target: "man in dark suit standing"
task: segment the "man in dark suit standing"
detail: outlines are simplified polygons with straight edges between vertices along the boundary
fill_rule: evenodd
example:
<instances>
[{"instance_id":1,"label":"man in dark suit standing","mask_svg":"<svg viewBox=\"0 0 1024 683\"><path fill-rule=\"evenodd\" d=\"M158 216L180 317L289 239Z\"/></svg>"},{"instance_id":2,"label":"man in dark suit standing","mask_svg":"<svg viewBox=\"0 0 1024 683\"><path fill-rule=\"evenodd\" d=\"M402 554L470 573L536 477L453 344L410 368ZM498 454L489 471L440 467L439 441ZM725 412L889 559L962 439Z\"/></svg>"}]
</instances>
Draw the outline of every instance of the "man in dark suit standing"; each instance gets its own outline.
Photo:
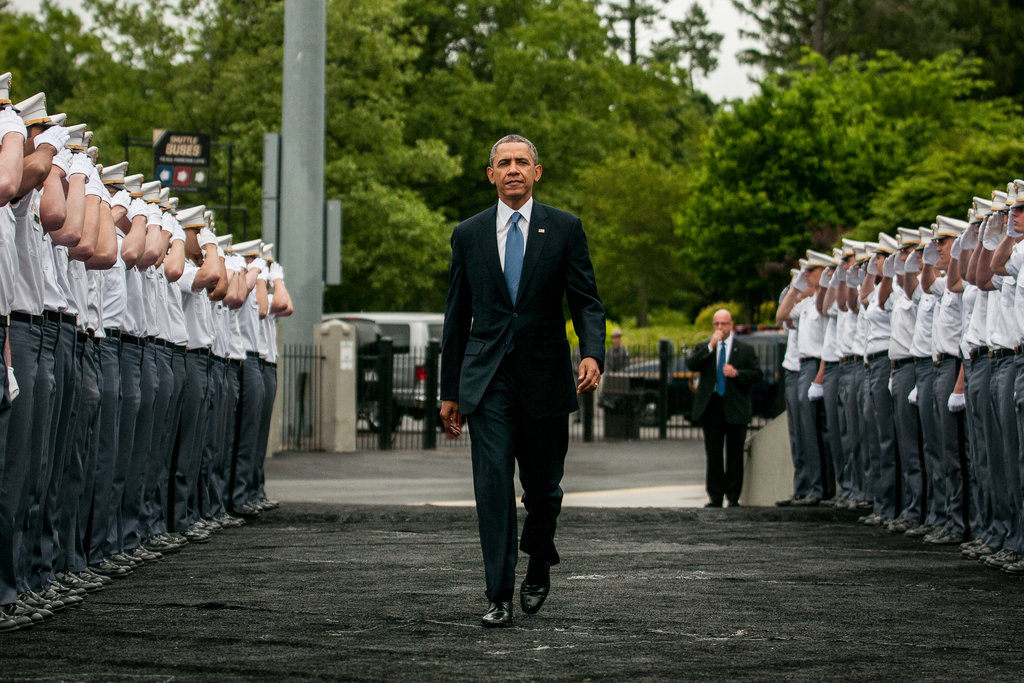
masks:
<instances>
[{"instance_id":1,"label":"man in dark suit standing","mask_svg":"<svg viewBox=\"0 0 1024 683\"><path fill-rule=\"evenodd\" d=\"M703 426L707 462L706 487L710 500L706 507L722 507L724 497L730 506L738 506L743 480L743 450L747 426L751 418L751 388L762 377L756 353L751 346L738 340L733 333L733 322L729 310L721 309L714 314L713 321L714 330L710 339L697 345L686 358L689 369L700 373L698 388L694 401L692 422ZM723 470L723 444L725 448L725 465Z\"/></svg>"},{"instance_id":2,"label":"man in dark suit standing","mask_svg":"<svg viewBox=\"0 0 1024 683\"><path fill-rule=\"evenodd\" d=\"M484 626L510 626L519 548L531 558L520 591L520 604L526 613L538 612L550 589L549 567L560 562L553 538L562 500L561 480L568 443L568 414L578 409L577 394L593 391L598 385L604 362L605 312L598 294L585 235L578 217L534 201L531 192L542 171L534 144L519 135L508 135L494 144L486 171L489 181L497 187L498 203L455 227L450 241L452 250L442 343L441 418L449 437L458 438L464 416L471 426L473 477L489 607L482 620ZM562 299L566 299L580 343L581 360L575 382L565 328ZM517 461L526 516L518 549L516 543L518 526L513 477Z\"/></svg>"}]
</instances>

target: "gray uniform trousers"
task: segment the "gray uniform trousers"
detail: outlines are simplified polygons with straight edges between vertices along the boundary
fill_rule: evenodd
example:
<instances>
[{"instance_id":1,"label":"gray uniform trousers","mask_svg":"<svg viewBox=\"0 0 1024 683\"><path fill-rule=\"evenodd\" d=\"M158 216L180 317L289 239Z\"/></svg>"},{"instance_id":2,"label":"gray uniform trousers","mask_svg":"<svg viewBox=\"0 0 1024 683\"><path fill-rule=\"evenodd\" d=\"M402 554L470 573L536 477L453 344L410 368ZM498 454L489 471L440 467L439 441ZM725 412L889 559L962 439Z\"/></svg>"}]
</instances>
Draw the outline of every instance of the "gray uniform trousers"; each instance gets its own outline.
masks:
<instances>
[{"instance_id":1,"label":"gray uniform trousers","mask_svg":"<svg viewBox=\"0 0 1024 683\"><path fill-rule=\"evenodd\" d=\"M845 498L847 489L843 488L840 476L846 466L846 458L843 450L839 403L839 390L841 370L839 362L825 362L823 378L823 389L824 425L823 440L825 447L825 469L822 476L824 498L831 498L837 494Z\"/></svg>"},{"instance_id":2,"label":"gray uniform trousers","mask_svg":"<svg viewBox=\"0 0 1024 683\"><path fill-rule=\"evenodd\" d=\"M224 392L222 397L221 416L221 432L217 447L215 464L210 477L210 494L211 514L216 517L227 513L231 497L231 472L235 441L242 367L242 361L234 359L225 359Z\"/></svg>"},{"instance_id":3,"label":"gray uniform trousers","mask_svg":"<svg viewBox=\"0 0 1024 683\"><path fill-rule=\"evenodd\" d=\"M936 412L940 425L940 455L944 482L941 490L944 507L942 515L944 529L955 536L963 537L965 532L964 481L967 470L961 467L961 443L966 444L962 414L955 414L949 411L948 401L955 385L960 365L959 358L945 354L934 366L934 401Z\"/></svg>"},{"instance_id":4,"label":"gray uniform trousers","mask_svg":"<svg viewBox=\"0 0 1024 683\"><path fill-rule=\"evenodd\" d=\"M170 485L174 475L173 462L175 449L178 439L178 429L181 418L187 373L187 363L184 347L171 346L171 366L173 387L161 441L158 452L161 464L158 503L160 507L156 533L164 533L172 529L171 522L173 511L173 490Z\"/></svg>"},{"instance_id":5,"label":"gray uniform trousers","mask_svg":"<svg viewBox=\"0 0 1024 683\"><path fill-rule=\"evenodd\" d=\"M120 340L112 337L105 337L99 340L100 372L100 388L99 445L95 468L95 481L88 551L89 563L96 564L119 551L115 545L108 543L111 528L116 525L116 513L122 501L113 492L118 453L118 446L121 384L120 379Z\"/></svg>"},{"instance_id":6,"label":"gray uniform trousers","mask_svg":"<svg viewBox=\"0 0 1024 683\"><path fill-rule=\"evenodd\" d=\"M211 483L221 462L221 447L223 440L227 360L218 356L210 356L210 384L209 415L203 440L202 467L197 488L198 515L203 519L211 519L224 514L223 501L219 500L215 503L214 498L216 494Z\"/></svg>"},{"instance_id":7,"label":"gray uniform trousers","mask_svg":"<svg viewBox=\"0 0 1024 683\"><path fill-rule=\"evenodd\" d=\"M143 540L167 531L162 519L163 507L161 500L161 482L166 479L166 469L161 449L167 427L168 417L175 384L172 365L172 354L170 349L162 339L147 343L146 349L152 351L156 387L153 399L153 409L152 428L146 453L144 494L141 507L140 524L140 535Z\"/></svg>"},{"instance_id":8,"label":"gray uniform trousers","mask_svg":"<svg viewBox=\"0 0 1024 683\"><path fill-rule=\"evenodd\" d=\"M277 367L276 363L263 362L261 370L264 387L264 392L260 428L260 439L257 446L257 469L255 475L255 482L257 500L266 500L265 487L264 464L268 447L272 416L277 389Z\"/></svg>"},{"instance_id":9,"label":"gray uniform trousers","mask_svg":"<svg viewBox=\"0 0 1024 683\"><path fill-rule=\"evenodd\" d=\"M187 351L185 357L185 380L182 395L178 435L170 469L170 491L172 499L169 523L174 532L183 532L198 519L195 513L197 506L196 497L205 441L209 394L209 353Z\"/></svg>"},{"instance_id":10,"label":"gray uniform trousers","mask_svg":"<svg viewBox=\"0 0 1024 683\"><path fill-rule=\"evenodd\" d=\"M66 495L77 493L77 509L74 521L74 540L69 549L74 554L70 564L74 572L83 571L89 563L88 552L88 537L96 472L95 466L99 444L99 417L101 398L101 379L99 346L97 342L83 333L78 333L78 343L81 349L82 373L79 407L79 418L76 424L76 436L73 454L72 490Z\"/></svg>"},{"instance_id":11,"label":"gray uniform trousers","mask_svg":"<svg viewBox=\"0 0 1024 683\"><path fill-rule=\"evenodd\" d=\"M147 488L147 468L150 457L150 449L154 418L154 408L157 392L156 346L143 342L139 367L139 376L140 398L135 420L131 453L127 468L125 492L122 504L122 547L129 551L139 547L143 539L141 522L143 502ZM123 342L124 349L132 342Z\"/></svg>"},{"instance_id":12,"label":"gray uniform trousers","mask_svg":"<svg viewBox=\"0 0 1024 683\"><path fill-rule=\"evenodd\" d=\"M915 360L910 358L892 363L896 366L892 371L893 403L898 452L900 463L900 477L902 486L900 500L901 511L899 517L916 525L921 523L923 518L923 476L921 464L921 449L919 439L920 425L917 407L909 402L909 396L916 383L916 373Z\"/></svg>"},{"instance_id":13,"label":"gray uniform trousers","mask_svg":"<svg viewBox=\"0 0 1024 683\"><path fill-rule=\"evenodd\" d=\"M869 419L874 429L869 438L873 436L877 446L877 459L872 462L874 493L874 513L885 519L890 519L896 516L897 479L896 466L896 439L893 414L893 401L888 387L891 369L891 362L886 354L882 353L868 362L871 412Z\"/></svg>"},{"instance_id":14,"label":"gray uniform trousers","mask_svg":"<svg viewBox=\"0 0 1024 683\"><path fill-rule=\"evenodd\" d=\"M17 600L17 594L14 567L13 533L14 506L13 493L21 490L20 481L16 487L13 475L18 468L17 461L21 451L12 451L7 445L7 433L12 411L12 404L9 392L6 355L0 353L0 367L3 375L0 379L3 390L0 396L0 605L5 605ZM10 332L6 318L0 324L0 338L6 344ZM12 347L12 357L16 355ZM12 320L10 327L16 325Z\"/></svg>"},{"instance_id":15,"label":"gray uniform trousers","mask_svg":"<svg viewBox=\"0 0 1024 683\"><path fill-rule=\"evenodd\" d=\"M992 365L991 397L992 409L1000 438L998 450L993 454L994 465L991 469L993 488L993 516L999 523L999 529L1005 529L1000 546L1005 546L1016 531L1021 507L1019 460L1019 442L1017 433L1014 391L1016 376L1015 362L1012 349L1001 349L994 352L1002 355L990 361Z\"/></svg>"},{"instance_id":16,"label":"gray uniform trousers","mask_svg":"<svg viewBox=\"0 0 1024 683\"><path fill-rule=\"evenodd\" d=\"M37 569L45 586L54 579L54 572L66 569L63 546L67 539L61 539L61 521L69 516L73 516L77 507L77 499L63 494L71 463L74 428L77 418L81 374L79 357L76 353L76 330L74 324L70 322L61 322L55 358L55 379L57 390L51 427L51 436L53 459L43 511L43 529L40 541L42 566Z\"/></svg>"},{"instance_id":17,"label":"gray uniform trousers","mask_svg":"<svg viewBox=\"0 0 1024 683\"><path fill-rule=\"evenodd\" d=\"M799 382L800 372L786 369L785 374L785 399L789 439L794 470L793 497L806 497L810 491L810 484L804 464L804 456L801 450L800 429Z\"/></svg>"},{"instance_id":18,"label":"gray uniform trousers","mask_svg":"<svg viewBox=\"0 0 1024 683\"><path fill-rule=\"evenodd\" d=\"M990 544L996 540L992 536L992 494L989 465L989 445L995 430L991 408L990 393L991 367L986 353L965 362L965 394L971 459L970 478L970 499L972 503L971 532L975 538L980 538Z\"/></svg>"},{"instance_id":19,"label":"gray uniform trousers","mask_svg":"<svg viewBox=\"0 0 1024 683\"><path fill-rule=\"evenodd\" d=\"M860 387L863 382L863 362L848 360L841 363L838 393L838 412L841 447L843 451L843 466L836 471L840 496L853 500L864 500L863 488L863 479L866 463L863 452L861 420L861 402Z\"/></svg>"},{"instance_id":20,"label":"gray uniform trousers","mask_svg":"<svg viewBox=\"0 0 1024 683\"><path fill-rule=\"evenodd\" d=\"M945 469L942 459L942 431L935 396L935 366L931 357L915 359L917 398L917 407L921 429L921 441L924 464L924 523L933 527L943 527L946 521L945 514Z\"/></svg>"},{"instance_id":21,"label":"gray uniform trousers","mask_svg":"<svg viewBox=\"0 0 1024 683\"><path fill-rule=\"evenodd\" d=\"M243 363L237 424L235 450L232 467L231 504L233 508L255 500L257 491L254 487L260 424L264 390L260 358L253 352L247 352L247 357Z\"/></svg>"},{"instance_id":22,"label":"gray uniform trousers","mask_svg":"<svg viewBox=\"0 0 1024 683\"><path fill-rule=\"evenodd\" d=\"M1018 449L1017 458L1018 473L1020 488L1024 489L1024 354L1018 353L1014 356L1015 374L1015 401L1016 421L1019 443L1022 447ZM1008 546L1022 554L1021 548L1024 547L1024 521L1019 517L1013 538ZM1020 503L1017 509L1018 516L1024 514ZM1023 489L1018 495L1024 494Z\"/></svg>"},{"instance_id":23,"label":"gray uniform trousers","mask_svg":"<svg viewBox=\"0 0 1024 683\"><path fill-rule=\"evenodd\" d=\"M137 479L131 479L138 474L131 471L135 445L136 424L142 399L141 377L142 371L143 348L136 343L122 340L120 354L120 374L121 402L119 418L118 451L115 467L112 491L115 505L113 519L108 528L106 545L117 553L127 549L124 544L124 531L126 524L124 517L124 504L126 495L134 493L137 487Z\"/></svg>"},{"instance_id":24,"label":"gray uniform trousers","mask_svg":"<svg viewBox=\"0 0 1024 683\"><path fill-rule=\"evenodd\" d=\"M800 448L807 480L809 484L807 495L821 499L824 494L821 447L819 441L820 436L818 424L817 404L809 399L808 390L816 377L820 362L819 358L805 358L800 361L800 374L798 387Z\"/></svg>"}]
</instances>

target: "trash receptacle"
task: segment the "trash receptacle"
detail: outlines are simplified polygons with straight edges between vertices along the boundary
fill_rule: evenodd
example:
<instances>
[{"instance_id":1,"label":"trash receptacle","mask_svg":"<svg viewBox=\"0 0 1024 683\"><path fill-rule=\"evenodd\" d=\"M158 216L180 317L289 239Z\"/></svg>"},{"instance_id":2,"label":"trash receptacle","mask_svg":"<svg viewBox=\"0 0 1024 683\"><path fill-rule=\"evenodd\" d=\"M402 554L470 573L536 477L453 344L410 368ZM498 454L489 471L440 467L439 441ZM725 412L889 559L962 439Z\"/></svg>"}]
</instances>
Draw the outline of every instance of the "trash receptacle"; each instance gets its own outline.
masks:
<instances>
[{"instance_id":1,"label":"trash receptacle","mask_svg":"<svg viewBox=\"0 0 1024 683\"><path fill-rule=\"evenodd\" d=\"M634 377L612 373L607 373L602 380L602 392L598 403L604 409L604 438L609 439L639 439L640 417L643 406L643 377Z\"/></svg>"}]
</instances>

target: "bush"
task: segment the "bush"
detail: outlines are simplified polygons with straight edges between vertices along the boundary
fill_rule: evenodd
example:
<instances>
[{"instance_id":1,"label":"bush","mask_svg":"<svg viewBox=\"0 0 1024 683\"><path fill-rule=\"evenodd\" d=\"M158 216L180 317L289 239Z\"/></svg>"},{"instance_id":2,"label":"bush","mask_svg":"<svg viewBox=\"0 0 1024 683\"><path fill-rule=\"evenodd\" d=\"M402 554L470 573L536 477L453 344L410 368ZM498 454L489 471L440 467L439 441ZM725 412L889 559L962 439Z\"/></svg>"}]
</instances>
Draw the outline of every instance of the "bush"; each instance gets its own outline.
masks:
<instances>
[{"instance_id":1,"label":"bush","mask_svg":"<svg viewBox=\"0 0 1024 683\"><path fill-rule=\"evenodd\" d=\"M694 322L694 327L698 330L704 330L706 335L711 334L714 313L718 310L723 308L729 310L732 316L734 323L738 323L742 322L741 313L743 308L738 302L717 302L709 305L700 310Z\"/></svg>"}]
</instances>

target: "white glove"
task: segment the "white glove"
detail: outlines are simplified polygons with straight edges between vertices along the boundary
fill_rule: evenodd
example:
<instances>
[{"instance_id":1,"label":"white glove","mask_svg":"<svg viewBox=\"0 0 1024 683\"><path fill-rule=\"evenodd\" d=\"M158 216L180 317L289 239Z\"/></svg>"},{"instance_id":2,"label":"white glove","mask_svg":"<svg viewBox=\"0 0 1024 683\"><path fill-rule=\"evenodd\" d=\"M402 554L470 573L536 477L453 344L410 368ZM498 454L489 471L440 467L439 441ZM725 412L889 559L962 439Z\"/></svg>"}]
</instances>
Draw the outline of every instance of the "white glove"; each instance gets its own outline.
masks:
<instances>
[{"instance_id":1,"label":"white glove","mask_svg":"<svg viewBox=\"0 0 1024 683\"><path fill-rule=\"evenodd\" d=\"M849 282L848 277L849 273L848 273L847 269L840 265L837 269L837 277L839 282Z\"/></svg>"},{"instance_id":2,"label":"white glove","mask_svg":"<svg viewBox=\"0 0 1024 683\"><path fill-rule=\"evenodd\" d=\"M846 279L840 275L843 271L842 267L837 267L833 273L829 281L828 287L831 289L838 289L841 280Z\"/></svg>"},{"instance_id":3,"label":"white glove","mask_svg":"<svg viewBox=\"0 0 1024 683\"><path fill-rule=\"evenodd\" d=\"M894 275L904 275L906 271L905 265L906 263L904 259L900 258L900 255L895 255L896 257L894 261Z\"/></svg>"},{"instance_id":4,"label":"white glove","mask_svg":"<svg viewBox=\"0 0 1024 683\"><path fill-rule=\"evenodd\" d=\"M198 235L198 243L201 249L210 244L216 244L217 240L216 236L209 229L204 227L205 228L200 229Z\"/></svg>"},{"instance_id":5,"label":"white glove","mask_svg":"<svg viewBox=\"0 0 1024 683\"><path fill-rule=\"evenodd\" d=\"M979 239L979 226L971 225L961 236L961 249L967 251L971 251L977 247Z\"/></svg>"},{"instance_id":6,"label":"white glove","mask_svg":"<svg viewBox=\"0 0 1024 683\"><path fill-rule=\"evenodd\" d=\"M67 152L70 160L68 168L67 175L81 174L85 176L87 183L95 165L87 155L81 154L77 154L71 155L70 150L64 150L54 157L54 163Z\"/></svg>"},{"instance_id":7,"label":"white glove","mask_svg":"<svg viewBox=\"0 0 1024 683\"><path fill-rule=\"evenodd\" d=\"M904 264L904 269L905 273L916 273L920 271L921 267L921 252L915 249L908 257Z\"/></svg>"},{"instance_id":8,"label":"white glove","mask_svg":"<svg viewBox=\"0 0 1024 683\"><path fill-rule=\"evenodd\" d=\"M111 202L112 208L120 206L127 210L128 210L132 200L128 192L123 189L119 191L112 197Z\"/></svg>"},{"instance_id":9,"label":"white glove","mask_svg":"<svg viewBox=\"0 0 1024 683\"><path fill-rule=\"evenodd\" d=\"M266 269L266 263L264 259L260 258L255 258L254 261L249 264L247 269L251 270L255 268L262 271Z\"/></svg>"},{"instance_id":10,"label":"white glove","mask_svg":"<svg viewBox=\"0 0 1024 683\"><path fill-rule=\"evenodd\" d=\"M261 271L257 277L265 282L269 285L271 284L270 273L269 267Z\"/></svg>"},{"instance_id":11,"label":"white glove","mask_svg":"<svg viewBox=\"0 0 1024 683\"><path fill-rule=\"evenodd\" d=\"M93 166L86 182L86 195L94 195L109 203L110 199L110 193L103 184L94 166Z\"/></svg>"},{"instance_id":12,"label":"white glove","mask_svg":"<svg viewBox=\"0 0 1024 683\"><path fill-rule=\"evenodd\" d=\"M64 126L52 126L34 138L34 148L37 149L44 144L50 144L54 149L56 153L64 148L70 136L67 130Z\"/></svg>"},{"instance_id":13,"label":"white glove","mask_svg":"<svg viewBox=\"0 0 1024 683\"><path fill-rule=\"evenodd\" d=\"M13 366L8 366L7 370L8 384L8 391L10 400L12 401L18 397L20 390L14 371Z\"/></svg>"},{"instance_id":14,"label":"white glove","mask_svg":"<svg viewBox=\"0 0 1024 683\"><path fill-rule=\"evenodd\" d=\"M1005 212L995 212L986 225L982 243L984 248L989 251L994 251L999 245L1005 233Z\"/></svg>"},{"instance_id":15,"label":"white glove","mask_svg":"<svg viewBox=\"0 0 1024 683\"><path fill-rule=\"evenodd\" d=\"M148 218L148 208L145 202L139 198L132 198L128 206L128 211L127 216L130 221L134 220L134 218L140 215L147 216Z\"/></svg>"},{"instance_id":16,"label":"white glove","mask_svg":"<svg viewBox=\"0 0 1024 683\"><path fill-rule=\"evenodd\" d=\"M147 203L146 208L148 217L147 224L161 226L164 231L171 232L170 226L164 224L164 214L156 204L151 204Z\"/></svg>"},{"instance_id":17,"label":"white glove","mask_svg":"<svg viewBox=\"0 0 1024 683\"><path fill-rule=\"evenodd\" d=\"M284 278L283 268L281 267L279 263L275 262L270 265L270 275L271 281L283 280Z\"/></svg>"},{"instance_id":18,"label":"white glove","mask_svg":"<svg viewBox=\"0 0 1024 683\"><path fill-rule=\"evenodd\" d=\"M965 395L962 393L951 393L947 402L947 406L950 412L955 413L963 411L966 406Z\"/></svg>"},{"instance_id":19,"label":"white glove","mask_svg":"<svg viewBox=\"0 0 1024 683\"><path fill-rule=\"evenodd\" d=\"M56 154L53 158L52 163L63 171L66 178L71 175L71 170L74 166L74 160L71 150L65 148Z\"/></svg>"},{"instance_id":20,"label":"white glove","mask_svg":"<svg viewBox=\"0 0 1024 683\"><path fill-rule=\"evenodd\" d=\"M177 220L170 216L172 225L170 230L171 236L168 244L172 244L176 241L180 241L184 242L186 238L183 228Z\"/></svg>"},{"instance_id":21,"label":"white glove","mask_svg":"<svg viewBox=\"0 0 1024 683\"><path fill-rule=\"evenodd\" d=\"M895 274L895 262L896 260L895 255L890 255L883 260L882 273L883 277L892 278Z\"/></svg>"},{"instance_id":22,"label":"white glove","mask_svg":"<svg viewBox=\"0 0 1024 683\"><path fill-rule=\"evenodd\" d=\"M822 272L819 278L819 288L829 288L833 272L827 268L822 270Z\"/></svg>"},{"instance_id":23,"label":"white glove","mask_svg":"<svg viewBox=\"0 0 1024 683\"><path fill-rule=\"evenodd\" d=\"M937 244L934 242L929 242L924 248L922 258L923 263L934 266L938 264L940 256Z\"/></svg>"},{"instance_id":24,"label":"white glove","mask_svg":"<svg viewBox=\"0 0 1024 683\"><path fill-rule=\"evenodd\" d=\"M808 397L810 401L815 401L822 400L824 394L823 389L823 385L818 383L812 383L808 389Z\"/></svg>"},{"instance_id":25,"label":"white glove","mask_svg":"<svg viewBox=\"0 0 1024 683\"><path fill-rule=\"evenodd\" d=\"M951 248L951 258L957 260L959 259L963 247L962 243L963 239L962 235L955 238Z\"/></svg>"},{"instance_id":26,"label":"white glove","mask_svg":"<svg viewBox=\"0 0 1024 683\"><path fill-rule=\"evenodd\" d=\"M913 405L917 406L917 402L918 392L916 384L911 391L908 396L908 402Z\"/></svg>"},{"instance_id":27,"label":"white glove","mask_svg":"<svg viewBox=\"0 0 1024 683\"><path fill-rule=\"evenodd\" d=\"M1018 214L1018 209L1011 209L1007 221L1007 229L1006 236L1015 239L1024 236L1024 233L1018 232L1016 229L1016 225L1021 223L1024 228L1024 216Z\"/></svg>"},{"instance_id":28,"label":"white glove","mask_svg":"<svg viewBox=\"0 0 1024 683\"><path fill-rule=\"evenodd\" d=\"M894 396L893 387L893 380L891 376L890 377L887 384L888 390L891 396Z\"/></svg>"},{"instance_id":29,"label":"white glove","mask_svg":"<svg viewBox=\"0 0 1024 683\"><path fill-rule=\"evenodd\" d=\"M236 271L241 271L245 270L246 265L243 257L233 253L228 259L226 263L226 268Z\"/></svg>"},{"instance_id":30,"label":"white glove","mask_svg":"<svg viewBox=\"0 0 1024 683\"><path fill-rule=\"evenodd\" d=\"M868 263L866 271L868 275L877 275L878 273L877 265L877 261L875 257L873 257Z\"/></svg>"},{"instance_id":31,"label":"white glove","mask_svg":"<svg viewBox=\"0 0 1024 683\"><path fill-rule=\"evenodd\" d=\"M848 274L847 279L848 285L851 287L858 287L864 282L866 275L866 266L863 264L852 268Z\"/></svg>"},{"instance_id":32,"label":"white glove","mask_svg":"<svg viewBox=\"0 0 1024 683\"><path fill-rule=\"evenodd\" d=\"M22 137L22 143L27 137L27 129L19 115L9 108L7 109L0 109L0 142L8 133L19 133Z\"/></svg>"}]
</instances>

